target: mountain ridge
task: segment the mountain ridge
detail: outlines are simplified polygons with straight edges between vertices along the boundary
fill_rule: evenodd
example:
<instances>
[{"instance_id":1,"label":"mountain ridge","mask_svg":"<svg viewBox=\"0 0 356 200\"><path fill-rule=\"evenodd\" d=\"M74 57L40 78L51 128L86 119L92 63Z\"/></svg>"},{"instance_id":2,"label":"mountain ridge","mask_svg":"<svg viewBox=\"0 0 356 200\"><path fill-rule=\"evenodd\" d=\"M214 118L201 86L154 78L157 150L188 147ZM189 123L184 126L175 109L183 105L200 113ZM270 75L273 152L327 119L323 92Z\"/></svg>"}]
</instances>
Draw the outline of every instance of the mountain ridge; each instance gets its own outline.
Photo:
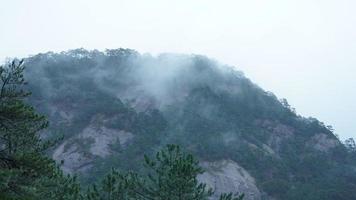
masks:
<instances>
[{"instance_id":1,"label":"mountain ridge","mask_svg":"<svg viewBox=\"0 0 356 200\"><path fill-rule=\"evenodd\" d=\"M280 100L272 93L265 91L230 66L220 64L204 56L165 54L155 57L146 54L142 55L131 49L116 49L103 52L77 49L59 53L39 54L26 59L28 87L34 92L29 102L48 117L51 125L46 137L52 137L58 132L64 134L64 140L52 151L53 158L59 162L63 161L62 169L69 173L78 173L83 181L90 183L99 178L112 166L122 169L140 170L139 161L144 153L151 154L156 150L168 143L180 144L195 154L207 166L224 166L211 172L210 180L231 185L229 189L240 188L247 194L246 199L310 199L353 198L351 192L356 182L355 162L350 159L346 149L333 133L331 129L316 119L299 116L286 100ZM248 178L244 179L244 175L228 176L217 171L230 170L241 169ZM312 194L305 196L308 190L313 190ZM336 187L335 191L329 191L330 186ZM217 185L217 191L225 188ZM238 187L242 184L249 187Z\"/></svg>"}]
</instances>

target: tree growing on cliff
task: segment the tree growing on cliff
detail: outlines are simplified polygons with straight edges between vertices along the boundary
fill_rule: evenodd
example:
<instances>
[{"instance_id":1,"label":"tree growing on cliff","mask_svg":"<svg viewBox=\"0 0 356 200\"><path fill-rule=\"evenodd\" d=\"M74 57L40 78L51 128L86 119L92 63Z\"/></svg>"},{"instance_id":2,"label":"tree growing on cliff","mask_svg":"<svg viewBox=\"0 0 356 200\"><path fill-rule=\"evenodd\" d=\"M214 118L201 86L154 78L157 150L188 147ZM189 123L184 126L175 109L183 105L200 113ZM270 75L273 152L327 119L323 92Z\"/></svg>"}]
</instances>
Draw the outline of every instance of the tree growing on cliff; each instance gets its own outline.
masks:
<instances>
[{"instance_id":1,"label":"tree growing on cliff","mask_svg":"<svg viewBox=\"0 0 356 200\"><path fill-rule=\"evenodd\" d=\"M133 172L125 173L121 173L115 170L114 170L104 178L100 186L93 186L89 191L87 195L87 200L106 200L123 199L152 200L206 200L214 194L213 190L207 187L204 183L200 183L197 178L198 175L203 173L205 171L199 166L199 162L190 154L183 152L178 145L167 145L166 147L158 152L154 158L151 158L145 155L144 172L143 176ZM221 194L220 200L242 200L244 195L235 195L232 193L227 194Z\"/></svg>"},{"instance_id":2,"label":"tree growing on cliff","mask_svg":"<svg viewBox=\"0 0 356 200\"><path fill-rule=\"evenodd\" d=\"M48 125L46 118L36 113L33 107L27 104L24 99L31 94L24 89L26 84L23 74L24 68L23 61L16 60L0 67L0 199L9 200L35 200L40 199L63 200L115 200L119 199L128 200L205 200L213 195L213 191L198 181L197 176L203 173L203 169L199 166L199 162L190 154L183 151L176 145L168 145L152 158L145 156L145 170L143 174L131 172L123 173L113 170L105 177L100 185L91 187L85 195L75 177L64 174L51 158L47 157L45 151L53 145L53 141L43 141L40 134ZM230 194L221 194L220 200L242 200L243 196Z\"/></svg>"}]
</instances>

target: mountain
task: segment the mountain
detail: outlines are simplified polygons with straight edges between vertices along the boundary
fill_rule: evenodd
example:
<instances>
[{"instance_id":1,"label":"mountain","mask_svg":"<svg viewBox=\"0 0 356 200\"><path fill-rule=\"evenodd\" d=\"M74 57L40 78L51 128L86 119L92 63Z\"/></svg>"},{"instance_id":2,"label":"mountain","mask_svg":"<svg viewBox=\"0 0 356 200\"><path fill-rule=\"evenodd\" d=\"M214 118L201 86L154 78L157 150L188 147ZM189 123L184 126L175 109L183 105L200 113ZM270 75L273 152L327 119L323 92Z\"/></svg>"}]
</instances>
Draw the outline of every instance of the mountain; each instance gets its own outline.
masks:
<instances>
[{"instance_id":1,"label":"mountain","mask_svg":"<svg viewBox=\"0 0 356 200\"><path fill-rule=\"evenodd\" d=\"M285 99L280 100L273 93L265 91L251 81L233 67L221 64L204 56L194 55L162 54L156 57L127 49L115 49L102 52L95 50L76 49L59 53L50 52L33 56L26 59L26 79L29 83L27 88L34 93L28 101L38 110L49 118L50 126L43 137L52 139L63 135L63 140L49 153L61 166L66 173L77 174L83 184L89 184L100 178L112 167L124 170L142 170L141 162L143 154L151 155L166 144L178 144L198 157L206 172L199 178L217 191L236 191L243 192L247 200L278 199L311 199L356 199L356 156L345 147L333 133L332 128L313 118L306 118L298 115Z\"/></svg>"}]
</instances>

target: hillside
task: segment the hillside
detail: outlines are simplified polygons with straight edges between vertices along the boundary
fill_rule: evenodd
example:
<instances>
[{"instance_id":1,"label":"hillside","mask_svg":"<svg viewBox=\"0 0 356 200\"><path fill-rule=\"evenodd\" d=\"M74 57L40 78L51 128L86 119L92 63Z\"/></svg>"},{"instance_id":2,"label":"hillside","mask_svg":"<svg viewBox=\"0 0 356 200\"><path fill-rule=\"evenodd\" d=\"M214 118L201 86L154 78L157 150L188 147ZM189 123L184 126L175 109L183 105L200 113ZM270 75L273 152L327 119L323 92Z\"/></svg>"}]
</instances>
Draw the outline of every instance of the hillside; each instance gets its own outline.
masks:
<instances>
[{"instance_id":1,"label":"hillside","mask_svg":"<svg viewBox=\"0 0 356 200\"><path fill-rule=\"evenodd\" d=\"M316 119L299 116L288 104L286 100L280 100L273 94L262 89L232 67L221 64L204 56L165 54L155 57L148 55L142 55L133 50L125 49L108 50L104 52L77 49L65 52L39 54L26 59L26 78L29 89L33 93L29 101L38 110L49 118L50 125L44 137L52 138L62 134L64 138L49 154L59 163L63 162L61 167L66 173L78 174L83 183L91 183L102 177L111 168L142 170L141 163L143 153L151 154L166 144L172 143L181 145L198 157L206 171L200 178L218 191L243 191L247 200L277 199L304 200L325 199L356 199L356 160L334 134L331 129Z\"/></svg>"}]
</instances>

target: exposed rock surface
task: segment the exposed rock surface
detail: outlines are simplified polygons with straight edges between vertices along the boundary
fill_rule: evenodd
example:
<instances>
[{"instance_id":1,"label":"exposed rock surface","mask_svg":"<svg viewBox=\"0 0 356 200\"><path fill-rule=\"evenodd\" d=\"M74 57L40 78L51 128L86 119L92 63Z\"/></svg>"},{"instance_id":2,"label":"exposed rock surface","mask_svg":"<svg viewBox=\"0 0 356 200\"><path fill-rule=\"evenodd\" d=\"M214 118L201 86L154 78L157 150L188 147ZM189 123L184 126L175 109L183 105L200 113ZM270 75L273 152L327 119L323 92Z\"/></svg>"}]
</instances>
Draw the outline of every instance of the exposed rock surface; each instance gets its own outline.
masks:
<instances>
[{"instance_id":1,"label":"exposed rock surface","mask_svg":"<svg viewBox=\"0 0 356 200\"><path fill-rule=\"evenodd\" d=\"M310 141L307 144L307 146L309 146L315 149L316 150L323 152L327 152L331 149L336 147L341 144L340 143L338 140L332 138L325 134L321 133L319 133L312 137Z\"/></svg>"},{"instance_id":2,"label":"exposed rock surface","mask_svg":"<svg viewBox=\"0 0 356 200\"><path fill-rule=\"evenodd\" d=\"M90 166L91 159L87 157L83 154L78 151L78 147L76 145L72 145L70 148L65 150L65 146L67 145L67 142L64 142L55 150L52 156L55 161L62 163L61 168L65 173L82 172L84 172L86 168Z\"/></svg>"},{"instance_id":3,"label":"exposed rock surface","mask_svg":"<svg viewBox=\"0 0 356 200\"><path fill-rule=\"evenodd\" d=\"M90 153L97 156L101 157L105 157L111 154L110 146L109 145L114 143L118 141L120 145L120 146L124 146L129 140L133 138L133 134L132 133L121 130L110 129L103 126L98 127L92 126L88 126L90 127L85 128L82 133L78 135L79 140L80 139L89 139L93 141L91 145L90 146Z\"/></svg>"},{"instance_id":4,"label":"exposed rock surface","mask_svg":"<svg viewBox=\"0 0 356 200\"><path fill-rule=\"evenodd\" d=\"M61 168L67 173L82 173L91 168L95 157L99 157L103 158L111 154L110 145L116 144L120 144L121 147L125 147L126 144L133 138L133 134L129 132L122 130L118 130L107 128L103 126L91 124L82 131L82 132L75 137L63 142L58 148L57 147L51 157L59 163L63 162Z\"/></svg>"},{"instance_id":5,"label":"exposed rock surface","mask_svg":"<svg viewBox=\"0 0 356 200\"><path fill-rule=\"evenodd\" d=\"M294 200L307 199L304 194L309 194L320 199L356 199L352 196L356 188L356 173L350 169L354 169L354 157L345 156L347 149L337 148L343 146L330 129L316 119L298 116L285 100L280 100L273 94L262 89L241 74L231 68L199 55L162 55L155 57L140 54L134 51L125 49L108 50L103 52L78 49L69 52L40 54L27 59L27 77L29 77L29 89L34 92L29 102L37 107L50 121L48 136L56 136L56 132L65 133L63 142L54 150L53 157L57 162L64 161L61 168L68 173L82 173L83 180L95 181L112 167L122 170L133 169L141 170L143 154L151 155L165 144L179 144L201 160L215 161L202 163L207 172L199 178L219 192L239 191L245 193L247 200L262 199ZM246 171L253 172L253 179ZM335 186L332 191L329 186Z\"/></svg>"},{"instance_id":6,"label":"exposed rock surface","mask_svg":"<svg viewBox=\"0 0 356 200\"><path fill-rule=\"evenodd\" d=\"M201 164L207 172L199 176L199 181L206 183L208 187L213 188L215 192L215 195L213 199L217 199L220 193L228 193L232 191L238 191L245 194L245 200L261 200L261 193L257 187L254 179L245 169L240 166L235 162L230 160L221 160L223 161L209 162L202 162Z\"/></svg>"}]
</instances>

